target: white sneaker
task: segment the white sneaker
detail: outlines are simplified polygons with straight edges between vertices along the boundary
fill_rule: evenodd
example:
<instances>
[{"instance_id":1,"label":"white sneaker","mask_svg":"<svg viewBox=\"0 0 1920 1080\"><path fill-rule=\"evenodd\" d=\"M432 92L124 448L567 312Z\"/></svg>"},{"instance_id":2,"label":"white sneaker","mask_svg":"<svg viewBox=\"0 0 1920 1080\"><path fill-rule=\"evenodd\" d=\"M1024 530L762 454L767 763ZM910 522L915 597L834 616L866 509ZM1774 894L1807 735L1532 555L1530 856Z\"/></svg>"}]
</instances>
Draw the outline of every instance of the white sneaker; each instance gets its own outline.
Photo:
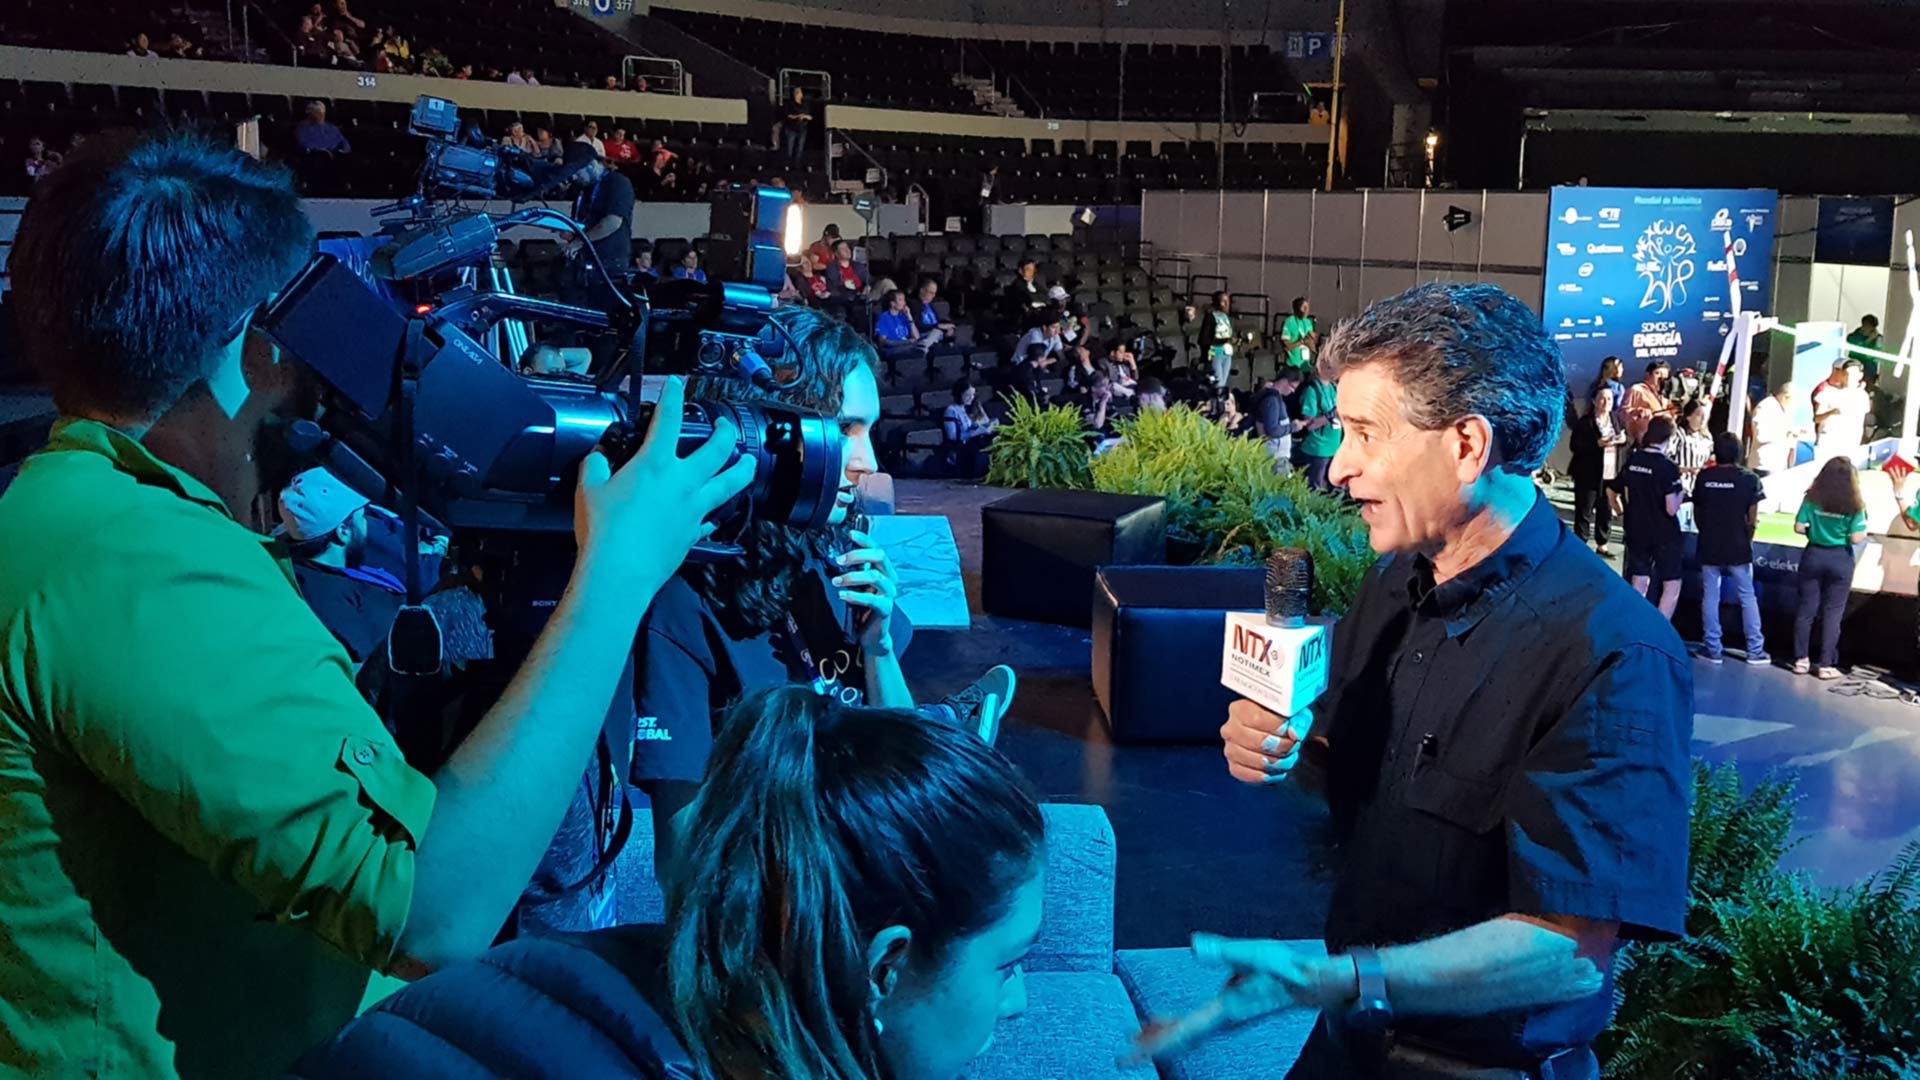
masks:
<instances>
[{"instance_id":1,"label":"white sneaker","mask_svg":"<svg viewBox=\"0 0 1920 1080\"><path fill-rule=\"evenodd\" d=\"M961 726L974 730L986 744L994 745L1003 719L1008 712L1015 694L1017 681L1014 671L1006 665L996 665L967 687L941 700L938 705L950 711Z\"/></svg>"},{"instance_id":2,"label":"white sneaker","mask_svg":"<svg viewBox=\"0 0 1920 1080\"><path fill-rule=\"evenodd\" d=\"M1805 659L1798 659L1794 661L1791 669L1794 674L1803 675L1808 674L1811 669L1809 660Z\"/></svg>"},{"instance_id":3,"label":"white sneaker","mask_svg":"<svg viewBox=\"0 0 1920 1080\"><path fill-rule=\"evenodd\" d=\"M1843 678L1843 673L1840 669L1829 666L1821 666L1816 673L1817 678L1824 681L1831 681Z\"/></svg>"}]
</instances>

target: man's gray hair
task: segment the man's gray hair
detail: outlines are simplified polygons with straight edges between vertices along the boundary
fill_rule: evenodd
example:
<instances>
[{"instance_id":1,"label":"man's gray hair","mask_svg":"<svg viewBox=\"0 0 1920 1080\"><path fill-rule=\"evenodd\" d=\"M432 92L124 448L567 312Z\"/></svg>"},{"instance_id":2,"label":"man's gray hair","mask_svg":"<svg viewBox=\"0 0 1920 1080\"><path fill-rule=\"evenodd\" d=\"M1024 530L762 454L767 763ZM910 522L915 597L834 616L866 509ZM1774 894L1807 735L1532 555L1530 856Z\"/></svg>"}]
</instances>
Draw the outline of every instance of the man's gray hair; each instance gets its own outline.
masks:
<instances>
[{"instance_id":1,"label":"man's gray hair","mask_svg":"<svg viewBox=\"0 0 1920 1080\"><path fill-rule=\"evenodd\" d=\"M1407 420L1421 430L1439 430L1475 414L1486 419L1492 429L1499 464L1511 471L1530 472L1541 467L1558 438L1567 392L1566 376L1560 353L1534 313L1505 290L1486 284L1430 283L1376 303L1336 327L1319 359L1321 377L1336 381L1345 370L1375 364L1384 365L1404 391Z\"/></svg>"}]
</instances>

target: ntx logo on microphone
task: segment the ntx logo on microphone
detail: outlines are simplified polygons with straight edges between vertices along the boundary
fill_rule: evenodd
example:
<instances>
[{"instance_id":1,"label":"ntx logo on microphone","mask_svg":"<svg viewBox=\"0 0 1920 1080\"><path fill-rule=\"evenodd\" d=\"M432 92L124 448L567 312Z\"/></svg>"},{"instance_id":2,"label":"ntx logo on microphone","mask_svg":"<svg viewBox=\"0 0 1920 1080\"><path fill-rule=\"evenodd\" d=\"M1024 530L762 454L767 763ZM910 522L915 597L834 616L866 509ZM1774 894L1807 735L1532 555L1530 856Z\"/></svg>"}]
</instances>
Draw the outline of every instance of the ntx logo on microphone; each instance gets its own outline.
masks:
<instances>
[{"instance_id":1,"label":"ntx logo on microphone","mask_svg":"<svg viewBox=\"0 0 1920 1080\"><path fill-rule=\"evenodd\" d=\"M1263 612L1229 612L1226 617L1221 680L1224 686L1276 712L1287 716L1310 703L1326 688L1330 664L1328 628L1321 625L1275 626L1268 623Z\"/></svg>"},{"instance_id":2,"label":"ntx logo on microphone","mask_svg":"<svg viewBox=\"0 0 1920 1080\"><path fill-rule=\"evenodd\" d=\"M1275 637L1243 625L1234 625L1232 629L1234 651L1252 663L1268 669L1272 666ZM1324 667L1327 661L1327 635L1314 633L1300 647L1296 662L1301 669L1310 670L1316 667Z\"/></svg>"}]
</instances>

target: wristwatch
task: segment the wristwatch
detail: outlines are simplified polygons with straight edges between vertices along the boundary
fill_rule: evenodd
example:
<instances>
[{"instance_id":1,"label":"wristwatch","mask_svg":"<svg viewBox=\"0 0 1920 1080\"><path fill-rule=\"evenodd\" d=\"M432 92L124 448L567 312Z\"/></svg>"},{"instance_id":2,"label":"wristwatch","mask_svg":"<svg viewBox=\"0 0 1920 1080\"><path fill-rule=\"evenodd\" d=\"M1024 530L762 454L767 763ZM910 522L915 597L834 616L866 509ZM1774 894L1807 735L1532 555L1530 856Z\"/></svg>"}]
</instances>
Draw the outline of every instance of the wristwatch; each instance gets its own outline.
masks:
<instances>
[{"instance_id":1,"label":"wristwatch","mask_svg":"<svg viewBox=\"0 0 1920 1080\"><path fill-rule=\"evenodd\" d=\"M1349 1026L1364 1030L1381 1030L1393 1020L1393 1010L1388 1000L1384 969L1376 950L1368 947L1354 947L1346 953L1354 968L1358 996L1348 1011L1346 1021Z\"/></svg>"}]
</instances>

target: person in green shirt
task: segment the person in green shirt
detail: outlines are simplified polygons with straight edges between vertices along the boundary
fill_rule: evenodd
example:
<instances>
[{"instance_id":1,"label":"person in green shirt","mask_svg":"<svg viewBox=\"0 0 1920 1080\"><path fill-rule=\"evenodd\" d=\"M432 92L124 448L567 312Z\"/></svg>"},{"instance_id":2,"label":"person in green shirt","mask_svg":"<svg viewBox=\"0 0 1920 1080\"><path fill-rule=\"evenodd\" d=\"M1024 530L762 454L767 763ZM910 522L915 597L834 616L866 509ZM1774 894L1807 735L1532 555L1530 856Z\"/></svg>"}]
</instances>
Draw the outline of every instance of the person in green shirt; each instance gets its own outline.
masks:
<instances>
[{"instance_id":1,"label":"person in green shirt","mask_svg":"<svg viewBox=\"0 0 1920 1080\"><path fill-rule=\"evenodd\" d=\"M1299 444L1304 461L1304 471L1309 484L1316 490L1329 491L1334 488L1329 476L1332 460L1342 443L1342 433L1337 414L1337 394L1335 385L1322 380L1313 363L1300 368L1305 376L1297 418L1302 422Z\"/></svg>"},{"instance_id":2,"label":"person in green shirt","mask_svg":"<svg viewBox=\"0 0 1920 1080\"><path fill-rule=\"evenodd\" d=\"M0 1075L270 1076L354 1014L381 972L409 977L481 953L493 940L553 837L592 751L645 609L706 528L701 519L751 480L752 466L723 469L736 435L730 428L684 460L675 454L683 389L670 383L646 447L616 474L597 452L583 464L575 506L577 566L543 636L503 697L432 778L413 770L354 686L348 656L300 599L284 549L247 526L275 482L261 468L268 421L295 399L295 378L251 320L312 254L314 234L286 172L194 135L160 132L129 141L98 140L41 183L23 217L9 263L21 341L61 413L46 447L27 459L0 506L0 873Z\"/></svg>"},{"instance_id":3,"label":"person in green shirt","mask_svg":"<svg viewBox=\"0 0 1920 1080\"><path fill-rule=\"evenodd\" d=\"M1808 490L1795 520L1795 530L1807 539L1798 570L1799 598L1794 630L1795 652L1794 672L1802 675L1813 671L1822 680L1840 679L1837 657L1840 629L1854 574L1854 547L1866 538L1866 517L1855 467L1847 457L1833 457L1822 467ZM1810 653L1812 627L1817 616L1822 626L1817 671Z\"/></svg>"},{"instance_id":4,"label":"person in green shirt","mask_svg":"<svg viewBox=\"0 0 1920 1080\"><path fill-rule=\"evenodd\" d=\"M1882 337L1877 317L1871 314L1863 315L1860 325L1846 337L1848 345L1877 350L1882 349ZM1871 378L1877 375L1877 361L1871 356L1854 349L1849 351L1849 356L1861 363L1864 377Z\"/></svg>"},{"instance_id":5,"label":"person in green shirt","mask_svg":"<svg viewBox=\"0 0 1920 1080\"><path fill-rule=\"evenodd\" d=\"M1281 335L1283 344L1287 350L1288 363L1302 367L1311 366L1319 346L1319 335L1310 312L1310 301L1303 296L1292 299L1291 314L1283 321Z\"/></svg>"}]
</instances>

